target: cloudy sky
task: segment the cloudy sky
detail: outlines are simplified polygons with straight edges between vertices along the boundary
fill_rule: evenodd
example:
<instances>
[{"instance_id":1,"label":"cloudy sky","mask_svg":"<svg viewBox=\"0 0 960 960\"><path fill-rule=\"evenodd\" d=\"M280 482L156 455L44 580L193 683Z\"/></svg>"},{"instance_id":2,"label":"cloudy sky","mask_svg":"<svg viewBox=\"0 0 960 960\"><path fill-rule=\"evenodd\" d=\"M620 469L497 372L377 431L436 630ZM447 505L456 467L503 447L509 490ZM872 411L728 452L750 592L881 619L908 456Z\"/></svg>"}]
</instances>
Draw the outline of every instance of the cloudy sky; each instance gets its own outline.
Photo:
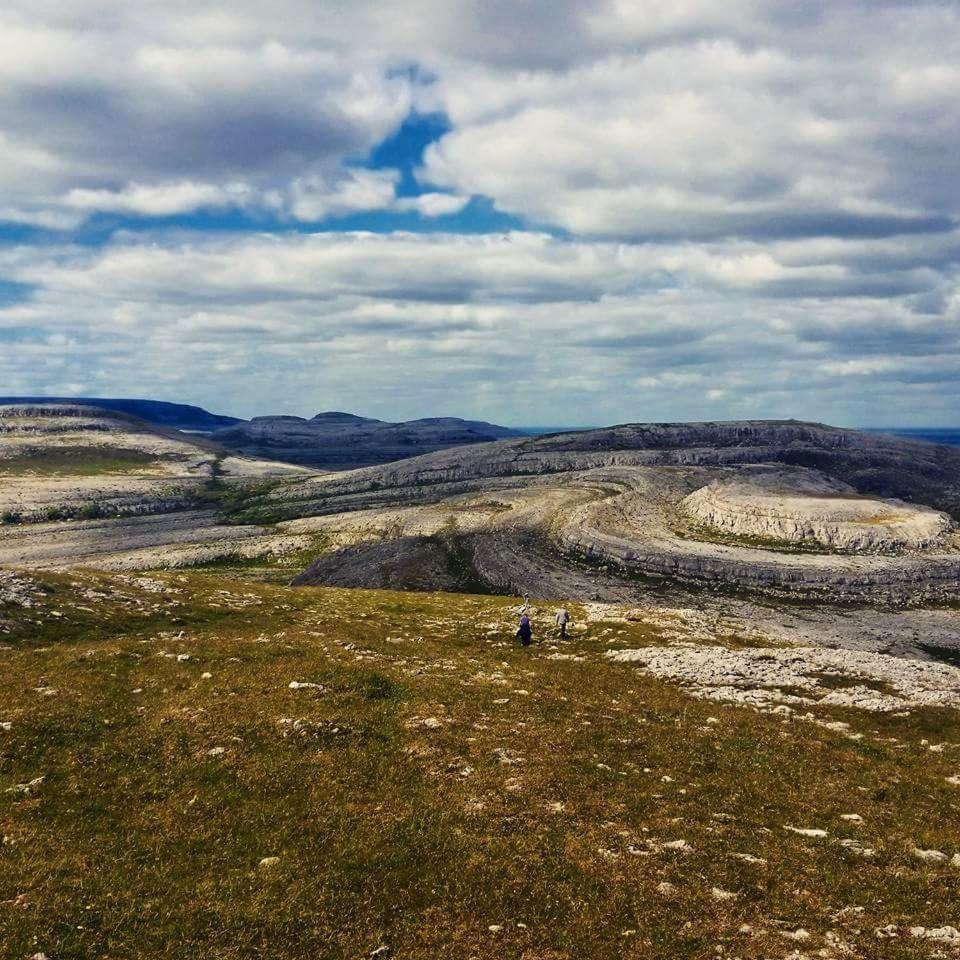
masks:
<instances>
[{"instance_id":1,"label":"cloudy sky","mask_svg":"<svg viewBox=\"0 0 960 960\"><path fill-rule=\"evenodd\" d=\"M0 393L151 397L192 402L239 416L341 409L392 419L447 413L515 424L584 425L641 420L794 417L851 425L956 425L960 419L960 7L956 0L777 0L272 0L129 2L122 0L5 0L0 13Z\"/></svg>"}]
</instances>

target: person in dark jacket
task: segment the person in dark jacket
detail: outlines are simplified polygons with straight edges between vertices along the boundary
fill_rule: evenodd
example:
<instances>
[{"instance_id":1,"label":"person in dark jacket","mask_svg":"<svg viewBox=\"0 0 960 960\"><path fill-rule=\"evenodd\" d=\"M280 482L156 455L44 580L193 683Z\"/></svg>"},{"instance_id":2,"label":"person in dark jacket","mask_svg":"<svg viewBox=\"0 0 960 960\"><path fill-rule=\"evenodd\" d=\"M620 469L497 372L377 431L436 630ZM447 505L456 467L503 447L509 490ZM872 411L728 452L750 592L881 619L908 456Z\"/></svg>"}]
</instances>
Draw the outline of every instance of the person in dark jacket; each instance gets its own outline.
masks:
<instances>
[{"instance_id":1,"label":"person in dark jacket","mask_svg":"<svg viewBox=\"0 0 960 960\"><path fill-rule=\"evenodd\" d=\"M520 616L519 626L516 635L521 641L522 645L526 647L531 644L532 636L532 629L530 617L525 613Z\"/></svg>"}]
</instances>

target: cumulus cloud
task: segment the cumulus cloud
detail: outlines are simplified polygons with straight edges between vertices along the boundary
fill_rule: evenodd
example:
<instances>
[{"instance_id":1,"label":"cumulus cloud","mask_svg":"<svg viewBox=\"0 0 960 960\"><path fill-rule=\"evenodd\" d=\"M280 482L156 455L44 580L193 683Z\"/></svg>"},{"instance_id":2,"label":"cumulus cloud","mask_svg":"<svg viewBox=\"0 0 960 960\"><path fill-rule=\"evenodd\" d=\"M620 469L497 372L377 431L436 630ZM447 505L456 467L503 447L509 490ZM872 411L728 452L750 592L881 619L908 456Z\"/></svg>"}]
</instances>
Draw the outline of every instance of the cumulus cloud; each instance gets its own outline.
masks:
<instances>
[{"instance_id":1,"label":"cumulus cloud","mask_svg":"<svg viewBox=\"0 0 960 960\"><path fill-rule=\"evenodd\" d=\"M880 236L948 230L960 212L960 189L946 167L960 147L960 14L954 4L840 4L812 9L774 34L769 23L777 5L753 4L749 20L724 9L725 25L696 9L664 35L645 30L645 46L630 54L617 45L558 74L545 71L512 72L479 63L442 79L453 129L427 152L425 177L448 188L492 196L502 209L581 234L627 238L688 237ZM617 4L605 11L605 32L618 22L625 36L632 35L629 11L645 5Z\"/></svg>"},{"instance_id":2,"label":"cumulus cloud","mask_svg":"<svg viewBox=\"0 0 960 960\"><path fill-rule=\"evenodd\" d=\"M960 9L938 0L813 0L799 5L757 0L429 0L363 0L334 6L295 0L147 4L8 0L0 14L0 220L65 231L61 245L0 246L0 373L9 391L148 392L251 413L316 405L413 415L451 409L507 420L589 422L666 417L799 415L846 422L946 420L956 408L960 326L960 179ZM491 206L520 226L512 233L335 234L338 219L380 210L436 232ZM443 130L412 173L394 155L378 170L368 158L413 112L443 114ZM150 219L241 210L264 232L160 232ZM102 247L70 245L70 231L98 212L139 219L139 232L115 233Z\"/></svg>"},{"instance_id":3,"label":"cumulus cloud","mask_svg":"<svg viewBox=\"0 0 960 960\"><path fill-rule=\"evenodd\" d=\"M960 189L952 169L960 144L960 17L955 4L898 0L817 0L795 7L769 0L736 0L720 8L703 0L412 0L400 9L384 0L365 0L338 8L336 15L305 0L284 0L270 7L239 0L227 10L211 3L42 5L10 0L0 20L6 42L0 70L0 205L11 219L67 222L99 198L108 210L139 206L130 195L153 190L181 210L193 185L196 209L237 201L224 193L241 183L252 201L309 221L355 209L389 209L393 201L385 181L350 173L347 166L384 140L414 105L445 112L452 128L427 154L421 175L427 196L401 204L428 217L454 212L458 198L479 194L531 223L585 235L626 239L819 236L882 236L949 231L960 214Z\"/></svg>"},{"instance_id":4,"label":"cumulus cloud","mask_svg":"<svg viewBox=\"0 0 960 960\"><path fill-rule=\"evenodd\" d=\"M751 262L757 246L737 240L703 246L561 240L544 234L485 235L329 233L306 235L131 237L102 249L11 250L0 257L2 272L33 292L0 310L0 375L13 391L29 371L31 391L68 381L87 383L86 392L120 391L194 397L245 414L344 406L389 416L452 408L505 421L592 423L641 419L795 415L849 423L877 423L879 419L936 420L936 411L955 407L960 395L955 373L960 357L960 274L955 267L925 275L928 288L938 293L941 313L923 313L907 299L848 294L845 278L830 277L813 249L808 263L792 241L765 251L762 269ZM853 242L831 258L856 277L860 252ZM884 401L894 390L899 398L896 412ZM789 298L777 287L786 279L794 286Z\"/></svg>"}]
</instances>

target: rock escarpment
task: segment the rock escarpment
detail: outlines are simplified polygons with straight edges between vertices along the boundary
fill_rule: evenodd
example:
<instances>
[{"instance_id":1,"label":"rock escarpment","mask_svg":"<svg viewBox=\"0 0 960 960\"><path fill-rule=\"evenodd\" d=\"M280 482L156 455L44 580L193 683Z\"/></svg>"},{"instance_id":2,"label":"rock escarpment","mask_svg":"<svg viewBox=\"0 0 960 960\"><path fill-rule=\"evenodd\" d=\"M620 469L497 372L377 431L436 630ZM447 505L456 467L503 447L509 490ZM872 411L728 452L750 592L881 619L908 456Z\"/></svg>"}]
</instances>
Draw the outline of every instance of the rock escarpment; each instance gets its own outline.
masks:
<instances>
[{"instance_id":1,"label":"rock escarpment","mask_svg":"<svg viewBox=\"0 0 960 960\"><path fill-rule=\"evenodd\" d=\"M683 499L681 506L688 517L710 529L739 538L765 540L790 545L814 544L851 553L894 553L910 549L923 549L941 544L954 525L945 513L918 505L910 505L898 500L884 500L859 496L851 489L791 489L785 484L775 487L736 482L709 484Z\"/></svg>"}]
</instances>

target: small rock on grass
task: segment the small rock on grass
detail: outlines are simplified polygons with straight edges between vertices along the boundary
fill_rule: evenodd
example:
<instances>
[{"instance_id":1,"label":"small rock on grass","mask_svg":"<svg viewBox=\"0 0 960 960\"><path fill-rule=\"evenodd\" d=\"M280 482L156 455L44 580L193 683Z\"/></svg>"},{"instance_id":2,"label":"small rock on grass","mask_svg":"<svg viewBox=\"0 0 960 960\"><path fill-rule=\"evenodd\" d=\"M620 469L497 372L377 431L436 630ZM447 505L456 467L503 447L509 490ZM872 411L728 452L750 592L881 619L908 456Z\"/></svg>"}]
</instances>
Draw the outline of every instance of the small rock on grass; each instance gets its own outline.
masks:
<instances>
[{"instance_id":1,"label":"small rock on grass","mask_svg":"<svg viewBox=\"0 0 960 960\"><path fill-rule=\"evenodd\" d=\"M939 850L914 848L913 853L914 857L924 862L937 863L948 860L947 854Z\"/></svg>"},{"instance_id":2,"label":"small rock on grass","mask_svg":"<svg viewBox=\"0 0 960 960\"><path fill-rule=\"evenodd\" d=\"M292 680L288 685L290 690L313 689L322 690L324 689L322 685L317 683L311 682Z\"/></svg>"},{"instance_id":3,"label":"small rock on grass","mask_svg":"<svg viewBox=\"0 0 960 960\"><path fill-rule=\"evenodd\" d=\"M280 857L276 856L269 856L261 859L258 864L258 869L269 869L274 867L280 863Z\"/></svg>"},{"instance_id":4,"label":"small rock on grass","mask_svg":"<svg viewBox=\"0 0 960 960\"><path fill-rule=\"evenodd\" d=\"M721 901L731 901L737 899L739 895L734 892L725 890L718 887L712 887L711 894L714 900Z\"/></svg>"},{"instance_id":5,"label":"small rock on grass","mask_svg":"<svg viewBox=\"0 0 960 960\"><path fill-rule=\"evenodd\" d=\"M954 926L947 925L937 928L927 928L920 926L910 927L910 934L915 938L920 938L929 940L940 943L960 946L960 932Z\"/></svg>"},{"instance_id":6,"label":"small rock on grass","mask_svg":"<svg viewBox=\"0 0 960 960\"><path fill-rule=\"evenodd\" d=\"M799 828L787 825L783 828L790 832L803 836L811 838L824 838L828 835L826 830L818 828Z\"/></svg>"}]
</instances>

